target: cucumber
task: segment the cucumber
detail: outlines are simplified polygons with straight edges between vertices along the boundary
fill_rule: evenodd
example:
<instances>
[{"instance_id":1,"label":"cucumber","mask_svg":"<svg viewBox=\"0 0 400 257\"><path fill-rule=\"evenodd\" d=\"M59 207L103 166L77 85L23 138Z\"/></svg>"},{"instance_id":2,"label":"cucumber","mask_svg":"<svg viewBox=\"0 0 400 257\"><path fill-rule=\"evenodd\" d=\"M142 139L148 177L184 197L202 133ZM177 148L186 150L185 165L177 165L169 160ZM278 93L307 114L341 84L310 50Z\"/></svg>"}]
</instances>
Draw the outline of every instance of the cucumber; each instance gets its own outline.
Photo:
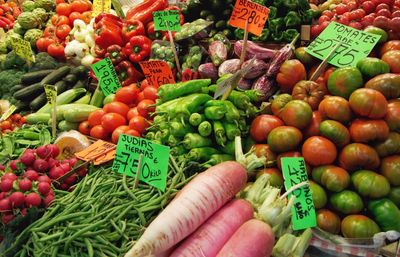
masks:
<instances>
[{"instance_id":1,"label":"cucumber","mask_svg":"<svg viewBox=\"0 0 400 257\"><path fill-rule=\"evenodd\" d=\"M53 71L45 77L44 77L40 83L43 85L45 84L49 84L51 85L58 81L62 79L70 72L71 68L68 66L63 66Z\"/></svg>"},{"instance_id":2,"label":"cucumber","mask_svg":"<svg viewBox=\"0 0 400 257\"><path fill-rule=\"evenodd\" d=\"M23 111L29 110L29 104L27 102L18 100L19 101L17 101L13 104L17 107L16 108L15 112L18 113L19 113Z\"/></svg>"},{"instance_id":3,"label":"cucumber","mask_svg":"<svg viewBox=\"0 0 400 257\"><path fill-rule=\"evenodd\" d=\"M71 89L64 92L57 96L56 101L56 105L59 106L60 106L71 103L73 101L85 93L86 93L86 89L82 88L79 88L75 89ZM47 113L52 109L51 105L47 103L47 104L38 110L37 112L42 113Z\"/></svg>"},{"instance_id":4,"label":"cucumber","mask_svg":"<svg viewBox=\"0 0 400 257\"><path fill-rule=\"evenodd\" d=\"M90 104L97 107L102 107L103 105L103 101L105 97L103 93L100 88L100 86L98 86L94 92L91 99Z\"/></svg>"},{"instance_id":5,"label":"cucumber","mask_svg":"<svg viewBox=\"0 0 400 257\"><path fill-rule=\"evenodd\" d=\"M31 100L38 96L39 95L44 92L44 89L41 83L36 83L31 85L17 91L13 95L15 99L20 100Z\"/></svg>"},{"instance_id":6,"label":"cucumber","mask_svg":"<svg viewBox=\"0 0 400 257\"><path fill-rule=\"evenodd\" d=\"M86 93L84 96L73 102L74 103L84 104L88 104L90 103L91 95L90 93Z\"/></svg>"},{"instance_id":7,"label":"cucumber","mask_svg":"<svg viewBox=\"0 0 400 257\"><path fill-rule=\"evenodd\" d=\"M61 131L78 130L79 124L80 123L76 123L65 121L67 120L63 120L58 123L58 127Z\"/></svg>"},{"instance_id":8,"label":"cucumber","mask_svg":"<svg viewBox=\"0 0 400 257\"><path fill-rule=\"evenodd\" d=\"M94 111L98 109L99 108L93 107L97 109L95 109L87 107L88 108L73 108L67 109L64 113L64 119L69 122L81 122L87 120L89 115Z\"/></svg>"},{"instance_id":9,"label":"cucumber","mask_svg":"<svg viewBox=\"0 0 400 257\"><path fill-rule=\"evenodd\" d=\"M85 104L78 104L74 103L72 104L68 104L57 106L56 110L57 120L60 120L65 119L64 115L67 110L74 110L75 112L84 111L88 111L92 112L96 110L101 109L99 108L91 105ZM51 107L50 112L50 116L53 110ZM73 121L72 119L72 122L79 122L77 121Z\"/></svg>"},{"instance_id":10,"label":"cucumber","mask_svg":"<svg viewBox=\"0 0 400 257\"><path fill-rule=\"evenodd\" d=\"M63 78L63 82L64 80L68 85L72 86L73 85L78 81L78 77L76 75L69 73L71 74L69 74Z\"/></svg>"},{"instance_id":11,"label":"cucumber","mask_svg":"<svg viewBox=\"0 0 400 257\"><path fill-rule=\"evenodd\" d=\"M79 66L72 68L71 72L70 73L70 74L74 74L75 75L79 78L83 78L87 77L87 73L89 72L89 69L86 67L82 65L79 65Z\"/></svg>"},{"instance_id":12,"label":"cucumber","mask_svg":"<svg viewBox=\"0 0 400 257\"><path fill-rule=\"evenodd\" d=\"M53 69L46 69L48 70L32 71L34 72L25 73L21 78L21 82L28 85L39 82L45 77L55 70Z\"/></svg>"},{"instance_id":13,"label":"cucumber","mask_svg":"<svg viewBox=\"0 0 400 257\"><path fill-rule=\"evenodd\" d=\"M19 84L17 85L16 85L12 87L11 87L9 92L12 94L15 93L15 92L20 90L21 89L25 88L27 86L24 86Z\"/></svg>"},{"instance_id":14,"label":"cucumber","mask_svg":"<svg viewBox=\"0 0 400 257\"><path fill-rule=\"evenodd\" d=\"M51 115L48 113L33 113L26 116L26 122L29 124L47 124L49 119L51 118Z\"/></svg>"},{"instance_id":15,"label":"cucumber","mask_svg":"<svg viewBox=\"0 0 400 257\"><path fill-rule=\"evenodd\" d=\"M86 85L85 81L81 80L78 80L72 88L85 88L86 86Z\"/></svg>"},{"instance_id":16,"label":"cucumber","mask_svg":"<svg viewBox=\"0 0 400 257\"><path fill-rule=\"evenodd\" d=\"M30 104L30 106L31 110L35 111L39 109L45 105L47 100L45 92L44 92L33 100ZM57 94L60 94L66 91L68 87L67 84L63 81L58 81L55 85L55 86L57 90Z\"/></svg>"}]
</instances>

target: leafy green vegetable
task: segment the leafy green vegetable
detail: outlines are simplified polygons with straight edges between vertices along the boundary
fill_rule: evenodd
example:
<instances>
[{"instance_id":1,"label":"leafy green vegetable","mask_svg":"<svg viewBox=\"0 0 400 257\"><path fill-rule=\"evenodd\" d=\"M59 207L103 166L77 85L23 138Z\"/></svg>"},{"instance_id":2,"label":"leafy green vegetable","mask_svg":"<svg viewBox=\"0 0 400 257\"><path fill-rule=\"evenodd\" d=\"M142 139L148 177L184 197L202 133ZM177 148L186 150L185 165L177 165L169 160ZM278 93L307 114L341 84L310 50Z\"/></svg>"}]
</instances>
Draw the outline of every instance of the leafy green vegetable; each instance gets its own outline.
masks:
<instances>
[{"instance_id":1,"label":"leafy green vegetable","mask_svg":"<svg viewBox=\"0 0 400 257\"><path fill-rule=\"evenodd\" d=\"M37 28L41 23L41 18L37 16L31 12L24 12L19 15L17 20L23 29L28 29Z\"/></svg>"},{"instance_id":2,"label":"leafy green vegetable","mask_svg":"<svg viewBox=\"0 0 400 257\"><path fill-rule=\"evenodd\" d=\"M54 69L58 68L59 64L59 62L48 54L49 53L43 52L39 52L35 57L35 62L30 69L30 71L34 71L50 69Z\"/></svg>"},{"instance_id":3,"label":"leafy green vegetable","mask_svg":"<svg viewBox=\"0 0 400 257\"><path fill-rule=\"evenodd\" d=\"M3 96L8 93L12 86L22 83L21 82L21 78L24 73L24 72L13 69L11 69L9 70L1 71L0 74L0 96Z\"/></svg>"},{"instance_id":4,"label":"leafy green vegetable","mask_svg":"<svg viewBox=\"0 0 400 257\"><path fill-rule=\"evenodd\" d=\"M23 69L26 62L26 60L19 56L13 51L12 51L8 53L5 60L1 63L1 67L3 70L10 69Z\"/></svg>"},{"instance_id":5,"label":"leafy green vegetable","mask_svg":"<svg viewBox=\"0 0 400 257\"><path fill-rule=\"evenodd\" d=\"M24 40L30 42L32 48L36 49L36 41L43 35L43 31L39 29L31 29L27 31L24 36Z\"/></svg>"}]
</instances>

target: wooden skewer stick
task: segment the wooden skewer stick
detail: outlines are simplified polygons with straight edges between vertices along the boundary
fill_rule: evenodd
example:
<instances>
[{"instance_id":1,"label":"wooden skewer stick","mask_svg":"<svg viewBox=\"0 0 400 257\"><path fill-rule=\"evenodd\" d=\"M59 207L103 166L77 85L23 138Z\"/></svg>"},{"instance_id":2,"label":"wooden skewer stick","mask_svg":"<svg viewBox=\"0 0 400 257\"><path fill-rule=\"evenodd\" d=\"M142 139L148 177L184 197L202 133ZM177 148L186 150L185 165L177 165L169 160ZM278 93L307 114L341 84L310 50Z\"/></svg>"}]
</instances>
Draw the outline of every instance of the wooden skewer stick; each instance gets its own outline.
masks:
<instances>
[{"instance_id":1,"label":"wooden skewer stick","mask_svg":"<svg viewBox=\"0 0 400 257\"><path fill-rule=\"evenodd\" d=\"M310 79L312 81L316 81L318 77L323 73L326 68L331 57L335 52L341 45L343 43L339 42L331 51L328 55L317 68L313 74Z\"/></svg>"}]
</instances>

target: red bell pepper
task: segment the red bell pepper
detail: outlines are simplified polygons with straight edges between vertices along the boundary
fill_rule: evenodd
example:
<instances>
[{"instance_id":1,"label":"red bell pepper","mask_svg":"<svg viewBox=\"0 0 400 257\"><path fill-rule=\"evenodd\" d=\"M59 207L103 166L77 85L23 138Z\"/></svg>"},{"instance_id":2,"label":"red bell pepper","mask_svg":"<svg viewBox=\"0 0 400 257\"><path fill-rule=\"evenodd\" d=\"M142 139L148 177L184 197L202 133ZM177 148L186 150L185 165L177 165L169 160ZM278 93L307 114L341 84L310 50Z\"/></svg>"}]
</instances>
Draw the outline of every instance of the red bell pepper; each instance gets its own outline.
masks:
<instances>
[{"instance_id":1,"label":"red bell pepper","mask_svg":"<svg viewBox=\"0 0 400 257\"><path fill-rule=\"evenodd\" d=\"M113 44L117 44L118 45L123 46L122 32L120 27L112 23L109 23L105 21L101 21L96 25L95 36L94 34L96 46L97 45L104 49Z\"/></svg>"},{"instance_id":2,"label":"red bell pepper","mask_svg":"<svg viewBox=\"0 0 400 257\"><path fill-rule=\"evenodd\" d=\"M153 40L157 39L161 39L163 37L163 33L160 31L155 31L154 26L154 22L152 21L148 23L146 27L146 33L149 38Z\"/></svg>"},{"instance_id":3,"label":"red bell pepper","mask_svg":"<svg viewBox=\"0 0 400 257\"><path fill-rule=\"evenodd\" d=\"M110 58L111 62L115 65L116 65L125 59L125 56L122 51L122 47L118 45L110 45L106 50L106 52L105 57L106 57Z\"/></svg>"},{"instance_id":4,"label":"red bell pepper","mask_svg":"<svg viewBox=\"0 0 400 257\"><path fill-rule=\"evenodd\" d=\"M145 36L140 35L138 36L133 36L130 40L128 44L124 47L124 53L129 59L131 61L135 63L139 62L150 56L151 46L152 42L151 39L150 39Z\"/></svg>"},{"instance_id":5,"label":"red bell pepper","mask_svg":"<svg viewBox=\"0 0 400 257\"><path fill-rule=\"evenodd\" d=\"M131 19L126 21L125 21L123 25L122 30L123 39L127 42L134 36L139 35L145 35L145 29L143 24L141 21L133 19Z\"/></svg>"},{"instance_id":6,"label":"red bell pepper","mask_svg":"<svg viewBox=\"0 0 400 257\"><path fill-rule=\"evenodd\" d=\"M115 67L116 71L120 80L122 87L127 86L133 83L137 83L143 79L144 75L135 68L133 64L126 60L121 62Z\"/></svg>"},{"instance_id":7,"label":"red bell pepper","mask_svg":"<svg viewBox=\"0 0 400 257\"><path fill-rule=\"evenodd\" d=\"M101 46L95 45L94 47L95 55L96 53L97 57L102 58L105 56L106 50L106 49L99 47Z\"/></svg>"},{"instance_id":8,"label":"red bell pepper","mask_svg":"<svg viewBox=\"0 0 400 257\"><path fill-rule=\"evenodd\" d=\"M112 23L120 27L122 27L123 23L123 20L119 17L112 14L104 13L102 13L97 16L96 17L94 23L95 24L94 28L96 29L96 24L100 23L101 21L105 22Z\"/></svg>"},{"instance_id":9,"label":"red bell pepper","mask_svg":"<svg viewBox=\"0 0 400 257\"><path fill-rule=\"evenodd\" d=\"M129 10L126 15L126 19L128 20L133 19L140 20L143 24L147 24L149 22L153 19L153 12L163 10L168 7L168 0L145 0L145 1Z\"/></svg>"},{"instance_id":10,"label":"red bell pepper","mask_svg":"<svg viewBox=\"0 0 400 257\"><path fill-rule=\"evenodd\" d=\"M165 10L177 10L179 13L180 21L180 25L183 25L184 23L184 14L183 16L182 12L181 8L180 8L176 6L170 6L164 9Z\"/></svg>"}]
</instances>

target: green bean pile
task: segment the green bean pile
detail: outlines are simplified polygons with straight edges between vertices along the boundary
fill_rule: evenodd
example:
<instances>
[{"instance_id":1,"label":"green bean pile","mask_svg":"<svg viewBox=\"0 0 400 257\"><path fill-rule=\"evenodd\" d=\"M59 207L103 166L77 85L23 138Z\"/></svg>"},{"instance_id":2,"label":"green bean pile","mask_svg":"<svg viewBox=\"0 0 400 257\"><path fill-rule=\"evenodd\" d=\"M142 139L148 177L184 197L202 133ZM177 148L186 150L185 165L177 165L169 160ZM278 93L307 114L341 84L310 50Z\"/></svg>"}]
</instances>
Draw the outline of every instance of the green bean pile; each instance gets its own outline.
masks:
<instances>
[{"instance_id":1,"label":"green bean pile","mask_svg":"<svg viewBox=\"0 0 400 257\"><path fill-rule=\"evenodd\" d=\"M23 257L28 256L41 257L52 256L56 257L77 256L82 257L105 256L109 257L118 256L123 256L131 246L131 242L138 239L144 231L145 227L180 189L189 181L174 161L170 162L170 166L165 193L145 184L139 184L138 188L133 189L134 179L112 171L111 168L100 168L84 178L72 192L56 192L64 195L56 199L43 217L33 223L19 235L12 247L6 251L5 256Z\"/></svg>"}]
</instances>

